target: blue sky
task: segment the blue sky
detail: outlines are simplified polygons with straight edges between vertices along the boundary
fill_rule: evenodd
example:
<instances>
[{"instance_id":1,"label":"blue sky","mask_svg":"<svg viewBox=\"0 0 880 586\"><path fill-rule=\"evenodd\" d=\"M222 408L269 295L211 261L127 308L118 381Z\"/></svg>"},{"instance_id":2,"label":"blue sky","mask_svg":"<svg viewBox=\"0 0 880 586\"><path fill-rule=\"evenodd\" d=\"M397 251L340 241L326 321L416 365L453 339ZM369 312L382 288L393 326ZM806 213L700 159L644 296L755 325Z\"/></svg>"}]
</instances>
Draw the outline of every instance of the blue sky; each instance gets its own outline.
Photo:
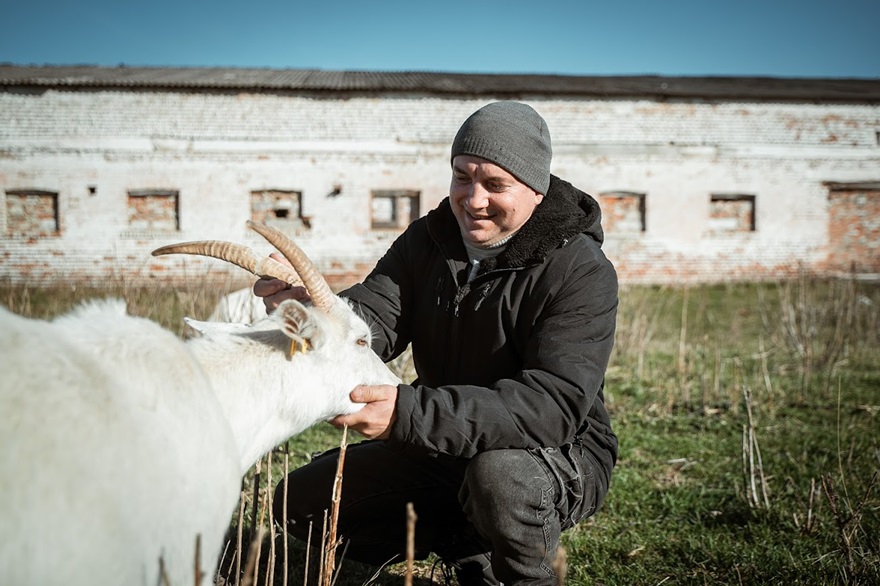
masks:
<instances>
[{"instance_id":1,"label":"blue sky","mask_svg":"<svg viewBox=\"0 0 880 586\"><path fill-rule=\"evenodd\" d=\"M0 0L0 61L21 64L67 64L308 68L335 70L432 71L606 75L705 75L880 78L880 0L591 0L569 1L545 0L466 1L380 0L157 0L133 2L126 0Z\"/></svg>"}]
</instances>

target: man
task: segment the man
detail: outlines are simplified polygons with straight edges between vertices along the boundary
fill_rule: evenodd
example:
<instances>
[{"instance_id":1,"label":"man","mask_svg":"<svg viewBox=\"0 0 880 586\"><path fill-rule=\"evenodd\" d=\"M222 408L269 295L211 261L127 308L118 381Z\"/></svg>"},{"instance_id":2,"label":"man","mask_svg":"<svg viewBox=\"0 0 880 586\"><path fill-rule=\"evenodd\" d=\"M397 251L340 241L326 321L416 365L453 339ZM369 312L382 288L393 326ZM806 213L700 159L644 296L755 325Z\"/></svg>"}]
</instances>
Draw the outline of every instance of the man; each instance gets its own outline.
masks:
<instances>
[{"instance_id":1,"label":"man","mask_svg":"<svg viewBox=\"0 0 880 586\"><path fill-rule=\"evenodd\" d=\"M342 293L374 324L373 350L388 361L411 344L418 379L409 385L356 387L351 399L365 404L361 412L333 419L335 426L347 425L370 440L347 448L338 531L348 542L346 557L375 565L401 560L405 549L405 503L412 502L417 515L416 550L420 558L432 551L456 569L460 584L556 584L552 564L562 532L596 511L606 495L618 445L603 402L604 374L613 344L617 305L616 271L601 251L600 209L594 199L550 173L551 143L545 120L529 106L515 102L495 102L470 115L457 133L451 149L452 177L449 199L407 228L364 281ZM286 521L292 534L307 539L310 524L320 532L324 511L328 509L336 462L332 452L290 473ZM271 309L285 297L303 295L278 281L260 281L254 288ZM281 493L275 495L275 517L282 523Z\"/></svg>"}]
</instances>

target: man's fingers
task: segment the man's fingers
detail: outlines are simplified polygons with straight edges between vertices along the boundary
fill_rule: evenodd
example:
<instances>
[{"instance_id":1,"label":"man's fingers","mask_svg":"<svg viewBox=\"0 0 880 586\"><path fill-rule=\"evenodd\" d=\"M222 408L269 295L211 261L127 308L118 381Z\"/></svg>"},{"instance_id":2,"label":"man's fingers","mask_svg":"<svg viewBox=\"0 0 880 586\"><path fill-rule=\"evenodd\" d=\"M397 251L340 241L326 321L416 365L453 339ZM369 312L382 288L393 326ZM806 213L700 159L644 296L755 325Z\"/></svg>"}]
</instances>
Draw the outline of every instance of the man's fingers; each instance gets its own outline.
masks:
<instances>
[{"instance_id":1,"label":"man's fingers","mask_svg":"<svg viewBox=\"0 0 880 586\"><path fill-rule=\"evenodd\" d=\"M353 414L339 415L330 420L330 423L338 428L345 426L369 439L387 439L390 432L390 428L395 419L397 387L392 385L362 385L354 388L350 393L351 400L356 403L364 403L363 408Z\"/></svg>"},{"instance_id":2,"label":"man's fingers","mask_svg":"<svg viewBox=\"0 0 880 586\"><path fill-rule=\"evenodd\" d=\"M309 300L309 296L303 287L294 287L283 281L278 279L265 277L256 281L253 286L253 294L263 298L268 311L274 310L283 300L291 298L304 302ZM289 267L291 266L290 262L280 253L274 252L268 256Z\"/></svg>"},{"instance_id":3,"label":"man's fingers","mask_svg":"<svg viewBox=\"0 0 880 586\"><path fill-rule=\"evenodd\" d=\"M363 386L358 386L350 393L350 397L353 402L362 403L369 403L388 399L389 397L388 389L383 386L371 386L361 385Z\"/></svg>"},{"instance_id":4,"label":"man's fingers","mask_svg":"<svg viewBox=\"0 0 880 586\"><path fill-rule=\"evenodd\" d=\"M374 393L372 391L371 387L361 386L356 386L350 394L350 398L353 402L360 403L367 403L377 400L373 397Z\"/></svg>"},{"instance_id":5,"label":"man's fingers","mask_svg":"<svg viewBox=\"0 0 880 586\"><path fill-rule=\"evenodd\" d=\"M256 296L263 297L267 297L279 292L287 288L288 284L278 279L272 279L262 278L254 282L253 291Z\"/></svg>"},{"instance_id":6,"label":"man's fingers","mask_svg":"<svg viewBox=\"0 0 880 586\"><path fill-rule=\"evenodd\" d=\"M311 298L306 289L301 286L292 286L285 282L277 279L265 279L261 278L254 283L252 290L257 297L261 297L268 313L272 313L282 302L288 299L294 299L302 303L307 303Z\"/></svg>"},{"instance_id":7,"label":"man's fingers","mask_svg":"<svg viewBox=\"0 0 880 586\"><path fill-rule=\"evenodd\" d=\"M280 253L276 252L272 252L269 256L275 260L288 267L293 267L289 260Z\"/></svg>"}]
</instances>

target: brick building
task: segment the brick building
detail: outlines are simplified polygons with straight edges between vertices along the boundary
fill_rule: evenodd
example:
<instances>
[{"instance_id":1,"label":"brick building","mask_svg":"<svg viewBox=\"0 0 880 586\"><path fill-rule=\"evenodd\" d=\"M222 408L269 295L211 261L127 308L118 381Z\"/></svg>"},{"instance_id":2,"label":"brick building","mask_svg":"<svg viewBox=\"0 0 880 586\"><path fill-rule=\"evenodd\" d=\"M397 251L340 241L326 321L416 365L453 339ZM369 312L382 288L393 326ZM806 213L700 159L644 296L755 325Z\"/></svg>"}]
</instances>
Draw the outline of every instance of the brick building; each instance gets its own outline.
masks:
<instances>
[{"instance_id":1,"label":"brick building","mask_svg":"<svg viewBox=\"0 0 880 586\"><path fill-rule=\"evenodd\" d=\"M880 80L741 78L597 77L178 68L27 67L0 64L0 281L27 282L174 279L188 275L245 278L240 270L192 257L153 259L149 251L168 242L212 238L244 242L266 251L264 243L245 229L245 219L264 220L290 232L339 286L363 275L407 223L430 210L448 193L450 143L459 124L480 105L501 98L530 102L547 120L554 140L553 172L595 196L602 206L607 237L605 249L625 282L679 283L782 277L804 268L819 273L880 273Z\"/></svg>"}]
</instances>

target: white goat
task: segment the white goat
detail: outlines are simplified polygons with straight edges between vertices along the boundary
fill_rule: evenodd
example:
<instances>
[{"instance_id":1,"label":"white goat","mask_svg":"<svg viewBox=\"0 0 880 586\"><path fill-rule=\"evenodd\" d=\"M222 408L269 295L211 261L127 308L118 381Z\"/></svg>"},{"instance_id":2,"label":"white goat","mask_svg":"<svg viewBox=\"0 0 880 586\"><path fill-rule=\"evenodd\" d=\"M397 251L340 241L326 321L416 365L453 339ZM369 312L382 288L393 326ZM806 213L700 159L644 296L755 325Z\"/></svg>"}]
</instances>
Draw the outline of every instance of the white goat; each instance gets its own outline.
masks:
<instances>
[{"instance_id":1,"label":"white goat","mask_svg":"<svg viewBox=\"0 0 880 586\"><path fill-rule=\"evenodd\" d=\"M228 322L250 324L266 316L266 308L262 298L255 296L251 287L247 287L232 292L222 297L218 302L208 319L210 321Z\"/></svg>"},{"instance_id":2,"label":"white goat","mask_svg":"<svg viewBox=\"0 0 880 586\"><path fill-rule=\"evenodd\" d=\"M241 477L259 457L280 442L315 423L360 408L347 397L355 385L400 382L370 349L370 329L345 301L335 295L294 244L269 227L254 225L297 269L313 299L312 307L286 300L273 315L253 325L188 321L202 336L185 342L150 320L128 316L121 301L93 302L51 322L23 318L0 308L0 583L12 585L121 585L194 584L196 563L210 579L240 488ZM258 259L251 251L228 243L205 242L159 249L154 254L185 252L225 258L258 274L295 280L296 274L270 259ZM310 348L307 352L292 352L292 344ZM201 541L201 560L197 562L196 539Z\"/></svg>"}]
</instances>

